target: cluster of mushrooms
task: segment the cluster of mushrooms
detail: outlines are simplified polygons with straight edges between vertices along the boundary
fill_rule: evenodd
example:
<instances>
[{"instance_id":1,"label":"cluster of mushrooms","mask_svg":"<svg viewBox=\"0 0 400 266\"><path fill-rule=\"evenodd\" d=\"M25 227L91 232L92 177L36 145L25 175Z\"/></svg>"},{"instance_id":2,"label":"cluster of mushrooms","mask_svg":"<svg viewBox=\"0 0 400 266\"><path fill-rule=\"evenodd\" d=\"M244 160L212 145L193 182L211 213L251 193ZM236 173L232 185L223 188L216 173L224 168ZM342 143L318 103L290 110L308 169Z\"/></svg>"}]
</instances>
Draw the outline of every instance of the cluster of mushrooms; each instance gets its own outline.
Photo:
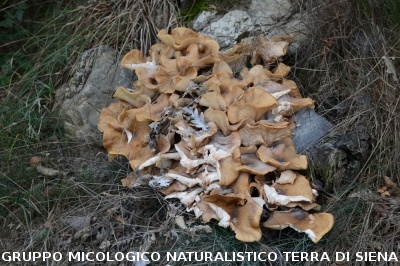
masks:
<instances>
[{"instance_id":1,"label":"cluster of mushrooms","mask_svg":"<svg viewBox=\"0 0 400 266\"><path fill-rule=\"evenodd\" d=\"M173 29L170 34L165 30L159 31L158 36L162 43L153 45L146 56L136 48L123 56L122 67L136 71L137 79L130 88L119 87L113 96L119 100L102 110L98 127L103 133L103 144L111 159L119 155L125 156L142 181L164 194L166 199L177 199L205 223L213 219L219 220L219 226L230 227L235 233L237 239L246 242L259 241L262 236L260 223L267 228L278 230L290 227L300 232L305 232L313 242L317 242L333 227L333 216L328 213L315 213L321 208L315 201L318 194L306 177L295 171L307 168L307 156L297 154L292 140L292 129L296 126L293 114L303 108L313 108L313 100L302 97L294 81L285 79L291 68L280 62L289 43L283 40L267 40L262 36L256 39L243 41L224 53L220 52L218 42L190 29L181 27ZM121 181L124 186L133 187L138 183L137 175L131 175ZM249 54L251 68L244 67L244 54ZM240 66L240 75L232 71Z\"/></svg>"}]
</instances>

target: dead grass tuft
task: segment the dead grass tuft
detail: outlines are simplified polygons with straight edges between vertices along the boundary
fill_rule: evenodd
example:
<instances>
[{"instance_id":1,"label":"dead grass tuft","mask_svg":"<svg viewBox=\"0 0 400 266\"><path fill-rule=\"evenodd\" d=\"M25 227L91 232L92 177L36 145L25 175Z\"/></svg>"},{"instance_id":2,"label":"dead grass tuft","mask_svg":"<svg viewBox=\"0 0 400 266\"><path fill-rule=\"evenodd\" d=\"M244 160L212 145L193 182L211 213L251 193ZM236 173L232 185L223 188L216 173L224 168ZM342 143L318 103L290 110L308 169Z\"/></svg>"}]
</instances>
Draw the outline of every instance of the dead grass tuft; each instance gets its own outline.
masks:
<instances>
[{"instance_id":1,"label":"dead grass tuft","mask_svg":"<svg viewBox=\"0 0 400 266\"><path fill-rule=\"evenodd\" d=\"M399 177L396 173L400 170L400 123L399 116L400 112L399 99L399 65L400 61L399 22L396 13L390 13L387 7L392 5L399 9L400 1L366 1L358 0L336 1L316 1L310 0L305 3L311 31L310 41L299 53L295 66L296 75L301 81L304 86L304 92L317 101L317 109L319 113L324 115L337 125L336 129L342 132L355 129L363 125L373 141L372 153L363 155L367 158L362 173L368 175L367 182L376 185L382 182L384 175L392 176L400 181Z\"/></svg>"},{"instance_id":2,"label":"dead grass tuft","mask_svg":"<svg viewBox=\"0 0 400 266\"><path fill-rule=\"evenodd\" d=\"M372 145L370 154L359 154L363 158L361 168L346 184L342 181L334 180L334 193L329 195L325 208L335 215L335 226L325 242L316 249L320 251L349 251L353 254L360 251L372 251L391 252L396 250L395 244L400 238L399 226L393 224L393 220L399 219L398 211L398 197L384 198L377 196L376 190L383 184L385 175L391 177L395 183L399 184L400 180L398 173L400 169L400 98L399 83L400 49L399 18L400 2L396 0L382 1L349 0L341 1L318 1L310 0L303 2L308 18L311 35L307 44L302 47L297 56L294 69L298 83L303 85L303 93L316 100L318 113L323 115L336 125L333 135L353 131L361 130L369 135ZM334 175L327 172L319 174L323 177Z\"/></svg>"}]
</instances>

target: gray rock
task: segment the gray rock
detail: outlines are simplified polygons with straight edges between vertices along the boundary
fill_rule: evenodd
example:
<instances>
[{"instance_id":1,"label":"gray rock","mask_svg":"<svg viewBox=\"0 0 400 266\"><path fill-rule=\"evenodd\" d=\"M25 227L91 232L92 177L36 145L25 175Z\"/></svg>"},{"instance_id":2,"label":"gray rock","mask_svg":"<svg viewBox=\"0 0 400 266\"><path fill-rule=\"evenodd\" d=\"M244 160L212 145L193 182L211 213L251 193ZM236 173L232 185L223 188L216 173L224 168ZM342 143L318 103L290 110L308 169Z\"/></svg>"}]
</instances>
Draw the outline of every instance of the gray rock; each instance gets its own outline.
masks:
<instances>
[{"instance_id":1,"label":"gray rock","mask_svg":"<svg viewBox=\"0 0 400 266\"><path fill-rule=\"evenodd\" d=\"M216 16L217 12L215 11L204 11L200 13L194 21L192 27L195 31L200 31L209 25L210 21Z\"/></svg>"},{"instance_id":2,"label":"gray rock","mask_svg":"<svg viewBox=\"0 0 400 266\"><path fill-rule=\"evenodd\" d=\"M54 108L65 121L65 132L67 137L76 141L90 143L94 143L102 147L102 137L97 128L100 113L102 109L106 107L113 101L112 96L116 88L120 85L130 87L133 80L133 72L123 69L119 65L119 60L117 51L108 46L100 46L84 52L78 65L76 72L69 82L56 91L56 103Z\"/></svg>"},{"instance_id":3,"label":"gray rock","mask_svg":"<svg viewBox=\"0 0 400 266\"><path fill-rule=\"evenodd\" d=\"M335 144L338 148L351 155L353 159L357 160L361 160L365 159L368 154L370 149L371 149L370 138L365 127L366 126L357 126L356 130L348 132L338 138Z\"/></svg>"},{"instance_id":4,"label":"gray rock","mask_svg":"<svg viewBox=\"0 0 400 266\"><path fill-rule=\"evenodd\" d=\"M340 188L345 183L351 182L356 178L362 167L363 163L367 160L372 146L370 137L363 126L358 126L355 130L351 130L343 134L338 135L325 139L316 145L312 146L306 152L308 156L310 167L324 182L326 190L334 190Z\"/></svg>"},{"instance_id":5,"label":"gray rock","mask_svg":"<svg viewBox=\"0 0 400 266\"><path fill-rule=\"evenodd\" d=\"M305 109L300 111L295 114L297 126L295 127L293 141L297 152L301 153L305 152L308 148L313 147L322 137L326 136L333 127L331 123L321 116L317 114L314 110L309 109Z\"/></svg>"},{"instance_id":6,"label":"gray rock","mask_svg":"<svg viewBox=\"0 0 400 266\"><path fill-rule=\"evenodd\" d=\"M254 29L253 22L251 18L247 12L239 10L233 10L224 15L222 18L214 22L213 22L201 32L205 34L218 41L222 49L231 45L236 43L239 36Z\"/></svg>"},{"instance_id":7,"label":"gray rock","mask_svg":"<svg viewBox=\"0 0 400 266\"><path fill-rule=\"evenodd\" d=\"M291 15L292 11L292 6L289 0L252 0L249 8L247 11L253 20L255 24L261 27L270 26L274 25L280 21L287 18Z\"/></svg>"},{"instance_id":8,"label":"gray rock","mask_svg":"<svg viewBox=\"0 0 400 266\"><path fill-rule=\"evenodd\" d=\"M252 36L257 34L254 32L262 33L268 38L278 35L289 35L293 37L293 41L288 49L289 53L295 53L301 45L301 41L305 40L309 29L306 24L307 18L306 14L295 13L295 9L289 0L250 0L245 3L236 5L236 9L227 13L222 17L215 11L204 11L199 14L192 24L192 28L213 38L219 42L222 49L226 48L240 40L242 36L246 36L253 31Z\"/></svg>"},{"instance_id":9,"label":"gray rock","mask_svg":"<svg viewBox=\"0 0 400 266\"><path fill-rule=\"evenodd\" d=\"M296 119L297 125L294 131L294 135L293 141L297 152L308 155L309 167L310 171L313 172L314 177L322 180L325 185L324 188L329 191L340 188L344 183L353 181L361 169L363 163L368 157L371 147L370 137L364 126L360 126L353 130L336 136L332 132L334 125L322 117L318 115L315 111L306 109L296 113Z\"/></svg>"},{"instance_id":10,"label":"gray rock","mask_svg":"<svg viewBox=\"0 0 400 266\"><path fill-rule=\"evenodd\" d=\"M307 25L307 18L306 14L297 13L292 16L287 20L283 20L271 26L264 26L261 31L269 38L274 37L272 36L280 35L284 36L289 35L293 37L293 42L288 46L288 52L293 54L301 47L301 43L307 39L307 35L310 31Z\"/></svg>"},{"instance_id":11,"label":"gray rock","mask_svg":"<svg viewBox=\"0 0 400 266\"><path fill-rule=\"evenodd\" d=\"M328 140L324 143L320 143L316 145L309 149L306 153L308 157L309 167L309 171L313 172L313 177L322 181L324 185L324 189L331 191L338 188L342 185L343 181L347 179L348 175L347 167L349 164L349 159L346 153L338 148L334 143L334 140Z\"/></svg>"}]
</instances>

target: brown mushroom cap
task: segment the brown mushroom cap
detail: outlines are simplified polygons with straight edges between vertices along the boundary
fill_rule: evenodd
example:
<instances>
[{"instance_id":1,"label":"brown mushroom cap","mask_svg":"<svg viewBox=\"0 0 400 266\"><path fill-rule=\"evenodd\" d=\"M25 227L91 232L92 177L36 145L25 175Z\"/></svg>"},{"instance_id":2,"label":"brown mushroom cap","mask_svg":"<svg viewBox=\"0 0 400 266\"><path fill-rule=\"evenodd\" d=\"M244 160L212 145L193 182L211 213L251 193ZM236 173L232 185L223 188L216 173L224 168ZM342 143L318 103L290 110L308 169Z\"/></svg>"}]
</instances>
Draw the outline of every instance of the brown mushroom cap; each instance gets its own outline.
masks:
<instances>
[{"instance_id":1,"label":"brown mushroom cap","mask_svg":"<svg viewBox=\"0 0 400 266\"><path fill-rule=\"evenodd\" d=\"M262 232L259 223L260 223L261 215L263 210L264 200L259 197L249 197L245 206L239 207L233 210L230 214L232 218L231 227L236 233L235 237L239 240L245 242L251 242L260 241L262 236Z\"/></svg>"},{"instance_id":2,"label":"brown mushroom cap","mask_svg":"<svg viewBox=\"0 0 400 266\"><path fill-rule=\"evenodd\" d=\"M282 139L292 135L291 131L287 128L288 124L287 122L277 123L271 123L264 121L259 121L253 125L247 124L242 128L239 131L242 141L242 145L244 146L261 145L265 145L269 146L274 142ZM263 161L268 163L270 161ZM257 156L262 160L260 156Z\"/></svg>"},{"instance_id":3,"label":"brown mushroom cap","mask_svg":"<svg viewBox=\"0 0 400 266\"><path fill-rule=\"evenodd\" d=\"M315 197L310 183L308 179L304 176L297 173L295 178L293 184L279 184L278 182L274 183L273 187L278 191L280 195L291 196L299 196L303 197L307 199L307 202L313 202Z\"/></svg>"},{"instance_id":4,"label":"brown mushroom cap","mask_svg":"<svg viewBox=\"0 0 400 266\"><path fill-rule=\"evenodd\" d=\"M229 187L230 191L240 198L245 199L250 196L249 195L250 181L250 177L249 173L244 172L240 172L238 177Z\"/></svg>"},{"instance_id":5,"label":"brown mushroom cap","mask_svg":"<svg viewBox=\"0 0 400 266\"><path fill-rule=\"evenodd\" d=\"M230 219L230 224L231 228L235 231L237 239L244 242L251 242L258 241L262 238L262 233L260 228L259 221L261 217L262 212L264 203L263 199L259 197L247 197L245 201L240 197L231 196L223 195L210 195L202 197L206 202L211 203L219 207L225 211L229 215Z\"/></svg>"},{"instance_id":6,"label":"brown mushroom cap","mask_svg":"<svg viewBox=\"0 0 400 266\"><path fill-rule=\"evenodd\" d=\"M127 115L131 117L133 117L138 121L159 121L165 109L169 107L173 104L170 100L168 95L163 94L158 97L156 102L154 103L149 103L140 108L127 110Z\"/></svg>"},{"instance_id":7,"label":"brown mushroom cap","mask_svg":"<svg viewBox=\"0 0 400 266\"><path fill-rule=\"evenodd\" d=\"M238 168L241 164L241 162L239 158L234 158L234 156L232 155L225 158L224 158L219 161L220 173L221 173L220 180L220 185L224 186L228 186L234 182L237 178L239 176L239 172Z\"/></svg>"},{"instance_id":8,"label":"brown mushroom cap","mask_svg":"<svg viewBox=\"0 0 400 266\"><path fill-rule=\"evenodd\" d=\"M251 118L244 119L233 125L230 124L227 117L226 112L218 110L214 110L213 108L208 108L204 113L205 121L208 122L212 122L216 124L218 128L224 135L228 135L232 132L238 131L240 129L247 124L254 124L254 122Z\"/></svg>"},{"instance_id":9,"label":"brown mushroom cap","mask_svg":"<svg viewBox=\"0 0 400 266\"><path fill-rule=\"evenodd\" d=\"M289 95L284 95L278 99L278 101L279 105L271 111L276 114L280 114L284 116L290 116L296 112L305 108L308 108L313 109L314 107L314 101L310 98L294 98Z\"/></svg>"},{"instance_id":10,"label":"brown mushroom cap","mask_svg":"<svg viewBox=\"0 0 400 266\"><path fill-rule=\"evenodd\" d=\"M272 72L268 71L267 72L267 76L272 79L282 79L288 75L290 71L290 67L286 65L283 63L279 63L278 65Z\"/></svg>"},{"instance_id":11,"label":"brown mushroom cap","mask_svg":"<svg viewBox=\"0 0 400 266\"><path fill-rule=\"evenodd\" d=\"M266 164L259 160L255 155L256 154L245 154L240 157L242 164L236 168L236 170L246 172L257 175L264 175L270 172L272 172L277 169L276 168L268 164Z\"/></svg>"},{"instance_id":12,"label":"brown mushroom cap","mask_svg":"<svg viewBox=\"0 0 400 266\"><path fill-rule=\"evenodd\" d=\"M188 66L194 67L197 71L198 70L211 66L216 63L220 61L220 58L218 54L219 45L216 41L212 40L205 40L199 43L191 44L186 50L185 55L181 55L177 57L177 66L182 69Z\"/></svg>"},{"instance_id":13,"label":"brown mushroom cap","mask_svg":"<svg viewBox=\"0 0 400 266\"><path fill-rule=\"evenodd\" d=\"M124 155L130 162L130 164L134 169L154 155L152 150L145 141L146 141L149 135L150 129L146 120L141 122L130 119L129 116L123 115L127 112L125 107L120 102L111 104L108 108L103 109L100 116L100 120L98 126L99 130L103 132L103 145L111 157L112 158L118 155ZM130 140L126 132L136 136Z\"/></svg>"},{"instance_id":14,"label":"brown mushroom cap","mask_svg":"<svg viewBox=\"0 0 400 266\"><path fill-rule=\"evenodd\" d=\"M169 46L178 51L184 50L185 49L191 45L191 44L198 43L200 37L197 33L190 29L182 27L177 27L179 28L175 28L171 31L171 35L169 34L168 34L167 30L163 29L157 34L157 37L165 44Z\"/></svg>"},{"instance_id":15,"label":"brown mushroom cap","mask_svg":"<svg viewBox=\"0 0 400 266\"><path fill-rule=\"evenodd\" d=\"M293 142L290 138L284 138L270 144L270 147L262 146L258 149L257 154L258 158L262 161L277 167L277 169L281 171L288 170L293 170L306 169L308 164L307 161L307 157L304 155L298 155L295 150Z\"/></svg>"},{"instance_id":16,"label":"brown mushroom cap","mask_svg":"<svg viewBox=\"0 0 400 266\"><path fill-rule=\"evenodd\" d=\"M119 87L118 87L113 96L113 97L126 102L137 108L139 108L147 104L151 103L151 98L153 94L147 94L144 89L138 92L132 92L121 86Z\"/></svg>"},{"instance_id":17,"label":"brown mushroom cap","mask_svg":"<svg viewBox=\"0 0 400 266\"><path fill-rule=\"evenodd\" d=\"M121 62L121 66L132 70L137 69L134 67L131 66L134 65L145 63L147 61L143 54L140 50L134 49L129 52L123 57Z\"/></svg>"},{"instance_id":18,"label":"brown mushroom cap","mask_svg":"<svg viewBox=\"0 0 400 266\"><path fill-rule=\"evenodd\" d=\"M302 210L295 209L291 211L274 211L270 219L263 223L264 227L276 230L280 230L285 228L289 226L297 231L306 233L311 240L316 244L324 235L330 231L333 226L334 220L333 215L329 213L322 213L310 214Z\"/></svg>"},{"instance_id":19,"label":"brown mushroom cap","mask_svg":"<svg viewBox=\"0 0 400 266\"><path fill-rule=\"evenodd\" d=\"M229 120L232 124L248 118L258 121L264 113L278 106L277 102L273 96L262 89L257 87L253 87L247 90L246 90L242 97L240 98L228 107L227 115Z\"/></svg>"},{"instance_id":20,"label":"brown mushroom cap","mask_svg":"<svg viewBox=\"0 0 400 266\"><path fill-rule=\"evenodd\" d=\"M244 79L248 79L253 85L258 87L265 83L266 82L270 81L271 79L268 75L269 71L265 69L262 65L254 65L250 70L246 68L243 68L240 73L241 77Z\"/></svg>"},{"instance_id":21,"label":"brown mushroom cap","mask_svg":"<svg viewBox=\"0 0 400 266\"><path fill-rule=\"evenodd\" d=\"M224 99L220 93L215 91L211 91L213 92L208 92L203 95L200 100L199 104L203 106L209 107L215 110L218 110L225 111L227 107Z\"/></svg>"},{"instance_id":22,"label":"brown mushroom cap","mask_svg":"<svg viewBox=\"0 0 400 266\"><path fill-rule=\"evenodd\" d=\"M260 35L256 38L246 38L242 40L239 44L235 44L232 48L227 50L223 53L221 55L224 60L230 65L233 67L236 67L246 61L247 58L251 56L253 52L255 47L259 46L262 42L266 41L266 39L264 35Z\"/></svg>"},{"instance_id":23,"label":"brown mushroom cap","mask_svg":"<svg viewBox=\"0 0 400 266\"><path fill-rule=\"evenodd\" d=\"M289 43L285 41L280 41L276 42L272 41L265 41L257 48L253 54L253 56L250 63L253 65L262 60L265 64L272 63L275 61L279 58L286 54L286 50Z\"/></svg>"},{"instance_id":24,"label":"brown mushroom cap","mask_svg":"<svg viewBox=\"0 0 400 266\"><path fill-rule=\"evenodd\" d=\"M233 77L232 71L228 65L223 61L221 61L213 67L213 75L202 85L210 91L215 91L220 93L223 97L227 107L233 103L238 99L244 94L244 88L248 86L251 82L251 78L247 79L239 80Z\"/></svg>"},{"instance_id":25,"label":"brown mushroom cap","mask_svg":"<svg viewBox=\"0 0 400 266\"><path fill-rule=\"evenodd\" d=\"M163 56L170 59L173 58L175 51L172 47L166 45L161 43L157 44L152 45L149 51L149 59L154 60L158 65L160 62L160 58Z\"/></svg>"}]
</instances>

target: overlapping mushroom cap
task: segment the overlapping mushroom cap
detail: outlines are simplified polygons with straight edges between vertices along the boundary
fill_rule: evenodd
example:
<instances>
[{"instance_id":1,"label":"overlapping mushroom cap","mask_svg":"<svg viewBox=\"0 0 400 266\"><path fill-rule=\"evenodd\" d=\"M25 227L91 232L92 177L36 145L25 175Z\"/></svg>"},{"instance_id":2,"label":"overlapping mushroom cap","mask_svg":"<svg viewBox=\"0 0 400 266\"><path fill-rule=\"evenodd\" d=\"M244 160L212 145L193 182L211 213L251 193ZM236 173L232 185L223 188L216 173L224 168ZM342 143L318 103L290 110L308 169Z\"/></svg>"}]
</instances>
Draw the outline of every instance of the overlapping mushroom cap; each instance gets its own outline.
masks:
<instances>
[{"instance_id":1,"label":"overlapping mushroom cap","mask_svg":"<svg viewBox=\"0 0 400 266\"><path fill-rule=\"evenodd\" d=\"M186 28L175 28L169 33L164 29L157 34L162 43L153 45L148 56L144 56L138 49L125 54L121 66L135 71L138 79L130 88L119 87L114 94L117 102L102 110L98 127L103 133L103 143L111 158L120 155L127 157L133 170L143 177L147 184L163 193L166 199L177 199L205 223L215 218L222 227L230 227L235 233L237 239L248 242L261 240L261 217L264 212L269 212L270 219L263 223L264 227L275 229L290 227L307 234L315 243L332 228L333 216L329 214L308 214L309 210L318 210L320 206L315 201L318 193L312 188L308 179L294 171L307 169L307 158L303 155L296 154L292 140L290 116L301 108L313 108L313 101L308 98L302 98L294 82L285 79L291 68L277 61L286 53L287 41L273 41L258 37L252 57L253 66L249 69L244 67L240 72L241 79L234 76L231 66L240 60L236 53L244 50L238 47L250 46L249 39L225 54L220 53L218 42ZM136 185L133 175L122 180L124 186L131 187Z\"/></svg>"}]
</instances>

